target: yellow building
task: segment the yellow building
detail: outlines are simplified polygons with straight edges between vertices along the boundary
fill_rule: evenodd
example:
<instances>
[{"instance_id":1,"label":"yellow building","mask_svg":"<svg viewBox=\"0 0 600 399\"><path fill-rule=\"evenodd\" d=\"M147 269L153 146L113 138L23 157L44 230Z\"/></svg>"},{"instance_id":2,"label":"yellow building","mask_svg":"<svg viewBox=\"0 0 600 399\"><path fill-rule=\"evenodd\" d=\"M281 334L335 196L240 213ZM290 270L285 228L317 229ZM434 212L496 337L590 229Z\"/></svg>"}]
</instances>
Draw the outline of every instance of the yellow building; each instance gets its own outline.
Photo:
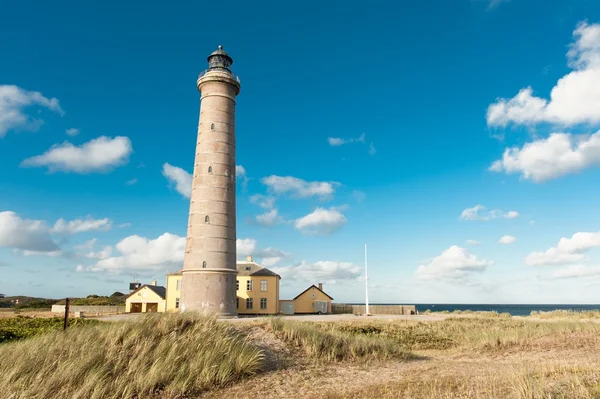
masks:
<instances>
[{"instance_id":1,"label":"yellow building","mask_svg":"<svg viewBox=\"0 0 600 399\"><path fill-rule=\"evenodd\" d=\"M172 273L166 275L167 279L166 290L166 308L167 312L175 311L179 311L180 304L181 288L181 283L182 277L181 270L176 272Z\"/></svg>"},{"instance_id":2,"label":"yellow building","mask_svg":"<svg viewBox=\"0 0 600 399\"><path fill-rule=\"evenodd\" d=\"M331 302L334 299L324 292L320 282L318 287L314 285L311 286L294 298L293 303L294 303L293 308L294 313L299 314L315 313L322 314L331 313Z\"/></svg>"},{"instance_id":3,"label":"yellow building","mask_svg":"<svg viewBox=\"0 0 600 399\"><path fill-rule=\"evenodd\" d=\"M238 314L275 314L279 313L279 288L280 276L252 261L252 257L249 256L246 261L236 263L238 273L237 276L237 306ZM166 310L169 312L179 310L179 304L181 292L181 270L167 275L166 300Z\"/></svg>"},{"instance_id":4,"label":"yellow building","mask_svg":"<svg viewBox=\"0 0 600 399\"><path fill-rule=\"evenodd\" d=\"M166 291L165 287L159 286L156 285L156 280L150 285L144 285L138 288L125 297L125 311L128 313L146 313L165 312L166 308Z\"/></svg>"},{"instance_id":5,"label":"yellow building","mask_svg":"<svg viewBox=\"0 0 600 399\"><path fill-rule=\"evenodd\" d=\"M238 314L275 314L279 313L279 288L280 276L266 268L263 267L252 261L252 257L248 257L247 261L243 262L237 262L237 304Z\"/></svg>"}]
</instances>

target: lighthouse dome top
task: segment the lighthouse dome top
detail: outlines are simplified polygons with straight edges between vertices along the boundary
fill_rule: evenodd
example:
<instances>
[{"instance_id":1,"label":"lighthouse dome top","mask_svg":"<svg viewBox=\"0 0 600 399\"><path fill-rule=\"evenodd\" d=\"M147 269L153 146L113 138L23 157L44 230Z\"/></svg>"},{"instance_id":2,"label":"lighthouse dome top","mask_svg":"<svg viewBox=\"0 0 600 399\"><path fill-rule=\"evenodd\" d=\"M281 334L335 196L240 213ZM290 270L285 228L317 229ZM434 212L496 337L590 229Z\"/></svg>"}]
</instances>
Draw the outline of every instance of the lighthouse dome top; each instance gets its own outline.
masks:
<instances>
[{"instance_id":1,"label":"lighthouse dome top","mask_svg":"<svg viewBox=\"0 0 600 399\"><path fill-rule=\"evenodd\" d=\"M220 44L217 49L208 56L207 60L209 64L209 69L215 69L213 68L223 69L221 68L228 69L233 64L233 60L226 52Z\"/></svg>"}]
</instances>

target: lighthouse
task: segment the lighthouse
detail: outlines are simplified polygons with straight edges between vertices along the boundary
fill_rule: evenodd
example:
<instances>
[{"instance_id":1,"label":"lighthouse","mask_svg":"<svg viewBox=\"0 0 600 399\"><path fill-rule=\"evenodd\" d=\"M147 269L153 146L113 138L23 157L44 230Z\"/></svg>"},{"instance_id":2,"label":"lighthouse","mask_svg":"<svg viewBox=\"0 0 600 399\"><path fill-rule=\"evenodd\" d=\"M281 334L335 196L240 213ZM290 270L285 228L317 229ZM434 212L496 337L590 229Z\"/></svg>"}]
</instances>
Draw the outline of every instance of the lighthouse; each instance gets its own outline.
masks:
<instances>
[{"instance_id":1,"label":"lighthouse","mask_svg":"<svg viewBox=\"0 0 600 399\"><path fill-rule=\"evenodd\" d=\"M197 87L200 92L200 113L196 144L195 158L181 287L181 311L194 310L226 316L237 316L236 295L236 180L235 115L236 97L240 91L240 79L231 72L232 58L220 47L208 56L208 69L201 73L197 81Z\"/></svg>"}]
</instances>

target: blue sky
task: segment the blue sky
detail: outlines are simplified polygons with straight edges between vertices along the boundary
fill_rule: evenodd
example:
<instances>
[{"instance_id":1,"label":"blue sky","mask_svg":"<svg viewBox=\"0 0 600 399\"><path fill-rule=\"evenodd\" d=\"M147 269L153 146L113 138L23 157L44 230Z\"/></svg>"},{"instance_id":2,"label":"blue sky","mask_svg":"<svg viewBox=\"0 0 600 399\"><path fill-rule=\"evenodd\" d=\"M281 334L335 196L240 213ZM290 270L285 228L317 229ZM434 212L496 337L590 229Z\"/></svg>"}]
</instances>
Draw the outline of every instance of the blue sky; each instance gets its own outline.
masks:
<instances>
[{"instance_id":1,"label":"blue sky","mask_svg":"<svg viewBox=\"0 0 600 399\"><path fill-rule=\"evenodd\" d=\"M230 2L226 10L217 3L105 2L101 4L22 2L5 6L0 21L0 188L0 293L55 297L124 292L130 280L164 280L164 273L181 268L200 97L195 85L198 73L206 68L206 56L221 44L234 60L233 69L243 84L237 103L238 253L241 259L248 254L282 275L282 298L293 297L309 285L321 281L337 302L363 300L363 243L368 241L371 297L374 302L523 303L597 303L600 280L600 214L597 210L600 154L600 7L595 1L553 2L538 0L434 0L415 2L254 2Z\"/></svg>"}]
</instances>

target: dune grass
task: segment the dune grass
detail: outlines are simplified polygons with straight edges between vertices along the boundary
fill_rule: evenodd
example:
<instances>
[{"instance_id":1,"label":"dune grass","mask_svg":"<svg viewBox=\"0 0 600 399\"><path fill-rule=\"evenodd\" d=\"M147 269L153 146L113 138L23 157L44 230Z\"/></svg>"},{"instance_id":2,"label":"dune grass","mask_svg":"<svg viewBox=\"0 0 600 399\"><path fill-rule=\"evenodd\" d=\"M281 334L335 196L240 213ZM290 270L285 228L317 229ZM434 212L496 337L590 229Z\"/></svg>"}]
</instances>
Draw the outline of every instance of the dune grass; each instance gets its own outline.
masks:
<instances>
[{"instance_id":1,"label":"dune grass","mask_svg":"<svg viewBox=\"0 0 600 399\"><path fill-rule=\"evenodd\" d=\"M104 399L119 398L180 398L194 395L206 390L226 385L259 372L263 366L264 355L262 351L251 344L238 332L228 324L192 313L162 315L148 315L136 321L86 326L43 335L16 342L0 345L0 391L5 399L68 398Z\"/></svg>"},{"instance_id":2,"label":"dune grass","mask_svg":"<svg viewBox=\"0 0 600 399\"><path fill-rule=\"evenodd\" d=\"M270 324L274 332L287 341L301 348L312 358L328 361L361 360L383 360L393 358L411 359L415 357L395 342L385 337L368 337L349 334L342 331L328 330L320 328L318 324L312 323L289 321L285 321L278 318L272 318Z\"/></svg>"}]
</instances>

